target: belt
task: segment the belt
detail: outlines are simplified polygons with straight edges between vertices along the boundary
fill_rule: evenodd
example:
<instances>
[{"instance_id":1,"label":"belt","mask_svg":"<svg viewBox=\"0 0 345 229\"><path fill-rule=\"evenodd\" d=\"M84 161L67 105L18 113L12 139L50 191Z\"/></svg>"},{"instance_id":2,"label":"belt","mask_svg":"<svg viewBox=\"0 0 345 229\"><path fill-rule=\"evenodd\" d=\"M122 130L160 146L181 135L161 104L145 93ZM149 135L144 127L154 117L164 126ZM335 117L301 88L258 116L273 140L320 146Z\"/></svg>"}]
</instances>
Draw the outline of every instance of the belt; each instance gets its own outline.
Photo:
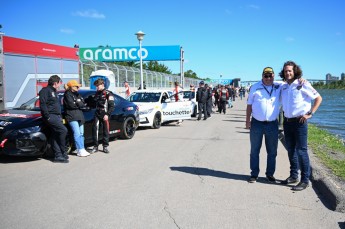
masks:
<instances>
[{"instance_id":1,"label":"belt","mask_svg":"<svg viewBox=\"0 0 345 229\"><path fill-rule=\"evenodd\" d=\"M303 116L298 116L300 117L288 118L284 117L284 121L289 122L299 122L302 117Z\"/></svg>"},{"instance_id":2,"label":"belt","mask_svg":"<svg viewBox=\"0 0 345 229\"><path fill-rule=\"evenodd\" d=\"M262 121L258 120L253 117L254 120L258 122L264 123L268 123L275 122L277 120L271 121Z\"/></svg>"}]
</instances>

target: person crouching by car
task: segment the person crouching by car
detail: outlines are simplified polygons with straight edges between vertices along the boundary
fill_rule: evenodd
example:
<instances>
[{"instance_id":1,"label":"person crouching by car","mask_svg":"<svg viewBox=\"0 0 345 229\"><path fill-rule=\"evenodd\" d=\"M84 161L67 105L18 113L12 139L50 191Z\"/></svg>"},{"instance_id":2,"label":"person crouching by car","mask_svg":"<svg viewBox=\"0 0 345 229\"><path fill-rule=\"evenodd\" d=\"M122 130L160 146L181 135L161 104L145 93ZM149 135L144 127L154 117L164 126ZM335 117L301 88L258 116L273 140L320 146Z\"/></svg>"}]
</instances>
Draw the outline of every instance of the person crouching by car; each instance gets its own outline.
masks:
<instances>
[{"instance_id":1,"label":"person crouching by car","mask_svg":"<svg viewBox=\"0 0 345 229\"><path fill-rule=\"evenodd\" d=\"M69 163L67 152L66 144L67 128L64 126L61 113L61 107L59 99L57 92L62 83L61 78L57 75L52 75L48 81L48 85L40 90L39 94L40 108L43 120L48 126L51 131L52 145L52 151L54 152L54 156L53 163Z\"/></svg>"},{"instance_id":2,"label":"person crouching by car","mask_svg":"<svg viewBox=\"0 0 345 229\"><path fill-rule=\"evenodd\" d=\"M81 109L86 107L83 98L78 92L80 85L76 80L71 80L64 86L67 86L64 96L63 102L65 114L65 118L72 130L77 150L77 156L81 157L85 157L91 155L85 150L84 143L84 127L85 119L83 113Z\"/></svg>"},{"instance_id":3,"label":"person crouching by car","mask_svg":"<svg viewBox=\"0 0 345 229\"><path fill-rule=\"evenodd\" d=\"M114 96L112 92L106 89L105 90L104 80L99 78L94 83L97 89L97 91L94 98L96 103L96 110L93 124L92 133L93 138L94 146L91 152L92 153L98 152L99 136L99 131L101 128L103 135L103 153L109 153L108 147L109 145L109 119L111 115L115 108L114 100Z\"/></svg>"}]
</instances>

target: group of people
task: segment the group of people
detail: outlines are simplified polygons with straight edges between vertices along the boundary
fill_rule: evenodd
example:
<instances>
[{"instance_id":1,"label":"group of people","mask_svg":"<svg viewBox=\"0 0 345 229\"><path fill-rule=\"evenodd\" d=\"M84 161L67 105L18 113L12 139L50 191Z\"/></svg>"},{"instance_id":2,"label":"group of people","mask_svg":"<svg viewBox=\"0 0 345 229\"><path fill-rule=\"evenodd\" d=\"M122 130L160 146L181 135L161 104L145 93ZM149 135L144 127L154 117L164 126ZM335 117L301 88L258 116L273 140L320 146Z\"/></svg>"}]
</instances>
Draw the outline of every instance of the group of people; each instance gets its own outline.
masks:
<instances>
[{"instance_id":1,"label":"group of people","mask_svg":"<svg viewBox=\"0 0 345 229\"><path fill-rule=\"evenodd\" d=\"M234 86L230 85L218 85L213 88L207 84L204 83L204 81L201 81L197 90L196 99L198 103L198 108L199 114L197 120L201 120L202 116L204 117L203 120L205 120L211 116L212 112L212 108L216 108L216 110L220 113L226 114L227 107L232 109L233 105L233 101L235 101L236 93ZM196 90L192 84L190 90L192 91Z\"/></svg>"},{"instance_id":2,"label":"group of people","mask_svg":"<svg viewBox=\"0 0 345 229\"><path fill-rule=\"evenodd\" d=\"M102 79L97 79L94 83L97 89L97 91L94 97L96 108L92 130L93 143L94 145L90 152L86 151L84 144L84 126L85 120L82 110L87 108L82 96L78 92L81 85L75 80L72 80L65 84L65 91L63 99L64 114L61 113L61 106L57 91L60 87L62 83L61 78L57 75L52 75L48 81L48 85L40 90L39 95L41 113L43 120L49 127L51 131L51 136L52 142L51 146L54 153L54 157L53 162L58 163L69 163L67 152L66 138L68 131L63 122L64 117L73 132L73 135L77 152L77 156L81 157L85 157L98 151L99 139L99 130L102 130L103 136L103 140L102 144L104 153L109 153L109 118L115 107L114 100L114 96L111 91L105 89L104 80Z\"/></svg>"},{"instance_id":3,"label":"group of people","mask_svg":"<svg viewBox=\"0 0 345 229\"><path fill-rule=\"evenodd\" d=\"M269 182L276 183L274 175L276 168L276 161L278 142L278 118L281 107L284 115L284 121L283 123L286 147L290 164L290 175L281 183L286 185L297 184L291 188L295 191L301 191L305 189L309 186L310 167L307 142L308 134L308 121L317 110L323 100L320 94L314 89L310 83L302 79L302 71L299 65L292 61L286 61L279 75L283 81L274 81L275 76L273 68L267 67L263 69L261 81L251 86L247 102L246 117L246 128L250 130L250 142L251 146L250 157L250 165L251 173L248 182L253 183L257 181L260 170L259 167L259 156L264 135L267 154L266 177ZM301 171L301 177L298 181L298 170Z\"/></svg>"}]
</instances>

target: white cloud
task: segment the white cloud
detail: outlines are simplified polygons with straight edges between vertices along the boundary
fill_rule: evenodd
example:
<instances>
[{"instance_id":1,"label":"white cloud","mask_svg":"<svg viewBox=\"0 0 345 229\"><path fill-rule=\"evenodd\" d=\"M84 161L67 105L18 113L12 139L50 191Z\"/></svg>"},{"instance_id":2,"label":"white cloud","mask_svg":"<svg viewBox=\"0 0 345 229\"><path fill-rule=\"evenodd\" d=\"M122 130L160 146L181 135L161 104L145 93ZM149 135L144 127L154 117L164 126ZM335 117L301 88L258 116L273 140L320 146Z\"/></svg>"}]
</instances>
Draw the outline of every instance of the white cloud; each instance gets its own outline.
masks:
<instances>
[{"instance_id":1,"label":"white cloud","mask_svg":"<svg viewBox=\"0 0 345 229\"><path fill-rule=\"evenodd\" d=\"M291 37L287 37L286 36L285 41L290 43L295 41L295 38Z\"/></svg>"},{"instance_id":2,"label":"white cloud","mask_svg":"<svg viewBox=\"0 0 345 229\"><path fill-rule=\"evenodd\" d=\"M250 4L252 5L248 5L248 7L254 9L258 10L261 8L257 5L256 5Z\"/></svg>"},{"instance_id":3,"label":"white cloud","mask_svg":"<svg viewBox=\"0 0 345 229\"><path fill-rule=\"evenodd\" d=\"M95 10L84 10L82 11L77 11L72 14L75 16L85 17L89 18L100 19L104 19L105 17L105 15Z\"/></svg>"},{"instance_id":4,"label":"white cloud","mask_svg":"<svg viewBox=\"0 0 345 229\"><path fill-rule=\"evenodd\" d=\"M70 34L74 34L75 32L73 29L63 28L61 29L60 30L61 33Z\"/></svg>"}]
</instances>

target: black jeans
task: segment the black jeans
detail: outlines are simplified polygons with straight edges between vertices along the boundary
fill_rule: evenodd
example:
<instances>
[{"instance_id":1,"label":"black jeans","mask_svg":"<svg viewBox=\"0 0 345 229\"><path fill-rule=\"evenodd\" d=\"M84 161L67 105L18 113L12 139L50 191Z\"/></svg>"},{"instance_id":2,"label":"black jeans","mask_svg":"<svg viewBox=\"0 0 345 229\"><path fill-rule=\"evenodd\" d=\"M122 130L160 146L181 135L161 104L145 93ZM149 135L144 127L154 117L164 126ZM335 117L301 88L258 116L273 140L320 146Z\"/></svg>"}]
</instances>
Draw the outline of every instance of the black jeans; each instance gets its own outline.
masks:
<instances>
[{"instance_id":1,"label":"black jeans","mask_svg":"<svg viewBox=\"0 0 345 229\"><path fill-rule=\"evenodd\" d=\"M207 119L208 115L207 114L207 103L198 103L198 109L199 113L198 116L198 120L200 120L202 116L202 112L204 115L204 119Z\"/></svg>"},{"instance_id":2,"label":"black jeans","mask_svg":"<svg viewBox=\"0 0 345 229\"><path fill-rule=\"evenodd\" d=\"M63 123L61 115L51 114L49 120L46 120L52 132L51 134L52 146L51 146L56 158L60 158L67 154L66 149L66 139L67 133L68 131L66 127Z\"/></svg>"},{"instance_id":3,"label":"black jeans","mask_svg":"<svg viewBox=\"0 0 345 229\"><path fill-rule=\"evenodd\" d=\"M97 116L95 116L92 129L92 134L94 145L98 147L99 141L99 130L103 131L102 132L103 140L103 147L105 147L109 146L109 120L105 121L104 119Z\"/></svg>"}]
</instances>

